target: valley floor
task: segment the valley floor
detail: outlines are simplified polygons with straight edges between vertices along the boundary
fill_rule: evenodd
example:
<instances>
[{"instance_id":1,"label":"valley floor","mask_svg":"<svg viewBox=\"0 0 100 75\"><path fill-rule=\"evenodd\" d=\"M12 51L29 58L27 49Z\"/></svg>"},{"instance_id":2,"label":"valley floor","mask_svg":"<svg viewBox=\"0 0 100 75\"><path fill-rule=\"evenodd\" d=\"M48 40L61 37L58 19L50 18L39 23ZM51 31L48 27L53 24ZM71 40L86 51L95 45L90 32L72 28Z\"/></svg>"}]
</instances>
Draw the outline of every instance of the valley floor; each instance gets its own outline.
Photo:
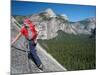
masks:
<instances>
[{"instance_id":1,"label":"valley floor","mask_svg":"<svg viewBox=\"0 0 100 75\"><path fill-rule=\"evenodd\" d=\"M66 34L62 32L60 32L58 36L52 39L48 40L38 40L41 46L46 49L48 53L49 53L60 63L68 70L71 71L76 70L80 70L95 69L96 67L96 53L95 42L95 38L89 38L89 36L87 35L80 35Z\"/></svg>"}]
</instances>

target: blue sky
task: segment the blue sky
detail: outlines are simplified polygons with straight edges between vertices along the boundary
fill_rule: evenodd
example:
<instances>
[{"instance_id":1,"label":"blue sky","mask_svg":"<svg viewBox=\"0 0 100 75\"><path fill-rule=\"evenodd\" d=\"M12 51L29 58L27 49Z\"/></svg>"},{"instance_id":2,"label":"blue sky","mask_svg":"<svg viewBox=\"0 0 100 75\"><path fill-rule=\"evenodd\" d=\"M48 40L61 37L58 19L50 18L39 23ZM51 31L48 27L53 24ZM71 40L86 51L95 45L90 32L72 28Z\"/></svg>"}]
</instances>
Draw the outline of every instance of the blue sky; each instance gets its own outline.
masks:
<instances>
[{"instance_id":1,"label":"blue sky","mask_svg":"<svg viewBox=\"0 0 100 75\"><path fill-rule=\"evenodd\" d=\"M68 17L70 21L77 21L82 20L86 18L92 17L96 17L96 6L84 5L78 5L66 4L62 4L50 3L36 2L28 2L16 1L12 1L11 8L12 15L27 15L25 16L30 15L31 15L35 13L36 14L41 12L42 11L47 10L45 9L50 8L57 14L66 14Z\"/></svg>"}]
</instances>

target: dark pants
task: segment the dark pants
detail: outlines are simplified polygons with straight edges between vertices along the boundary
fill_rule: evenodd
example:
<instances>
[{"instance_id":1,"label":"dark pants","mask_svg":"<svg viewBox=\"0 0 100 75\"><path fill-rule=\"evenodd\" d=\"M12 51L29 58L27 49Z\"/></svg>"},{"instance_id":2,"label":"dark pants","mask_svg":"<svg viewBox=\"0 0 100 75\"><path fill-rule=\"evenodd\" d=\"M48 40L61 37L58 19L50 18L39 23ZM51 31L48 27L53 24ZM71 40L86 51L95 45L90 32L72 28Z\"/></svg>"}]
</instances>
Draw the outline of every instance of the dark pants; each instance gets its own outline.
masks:
<instances>
[{"instance_id":1,"label":"dark pants","mask_svg":"<svg viewBox=\"0 0 100 75\"><path fill-rule=\"evenodd\" d=\"M38 67L41 63L42 64L40 59L37 54L35 48L36 44L32 41L29 41L29 48L32 55L32 57L34 60L34 61Z\"/></svg>"}]
</instances>

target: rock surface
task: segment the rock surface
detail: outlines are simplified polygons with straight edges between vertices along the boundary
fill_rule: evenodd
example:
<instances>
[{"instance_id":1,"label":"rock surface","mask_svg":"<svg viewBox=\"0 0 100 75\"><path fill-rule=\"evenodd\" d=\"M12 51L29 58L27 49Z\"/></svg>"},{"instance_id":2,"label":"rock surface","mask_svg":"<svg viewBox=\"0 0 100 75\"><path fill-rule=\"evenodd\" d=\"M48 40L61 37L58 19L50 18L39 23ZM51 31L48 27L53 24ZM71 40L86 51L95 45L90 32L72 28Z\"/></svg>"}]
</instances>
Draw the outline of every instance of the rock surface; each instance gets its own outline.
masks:
<instances>
[{"instance_id":1,"label":"rock surface","mask_svg":"<svg viewBox=\"0 0 100 75\"><path fill-rule=\"evenodd\" d=\"M57 15L56 14L52 9L48 8L47 10L44 10L44 12L39 13L41 14L34 14L29 18L33 21L32 22L36 24L38 29L40 30L39 39L51 39L57 36L57 34L58 36L57 31L61 30L67 33L72 34L76 34L74 35L81 34L86 34L91 35L91 30L96 28L96 19L94 18L87 18L87 19L75 22L71 22L68 20L70 20L65 14Z\"/></svg>"},{"instance_id":2,"label":"rock surface","mask_svg":"<svg viewBox=\"0 0 100 75\"><path fill-rule=\"evenodd\" d=\"M21 37L13 46L12 48L11 46L11 74L21 74L26 73L24 74L33 73L48 72L53 72L62 71L66 71L65 67L64 69L58 62L57 63L55 59L47 55L50 55L38 44L36 47L37 53L41 60L44 66L43 69L43 71L40 70L31 59L28 58L28 54L27 51L30 51L24 46L24 42L26 41L24 37ZM16 25L14 21L15 21L13 17L12 19L11 26L11 39L12 41L17 34L18 34L18 30L20 29L16 28ZM22 50L19 50L20 48ZM19 49L17 49L18 47ZM14 48L15 47L17 48Z\"/></svg>"}]
</instances>

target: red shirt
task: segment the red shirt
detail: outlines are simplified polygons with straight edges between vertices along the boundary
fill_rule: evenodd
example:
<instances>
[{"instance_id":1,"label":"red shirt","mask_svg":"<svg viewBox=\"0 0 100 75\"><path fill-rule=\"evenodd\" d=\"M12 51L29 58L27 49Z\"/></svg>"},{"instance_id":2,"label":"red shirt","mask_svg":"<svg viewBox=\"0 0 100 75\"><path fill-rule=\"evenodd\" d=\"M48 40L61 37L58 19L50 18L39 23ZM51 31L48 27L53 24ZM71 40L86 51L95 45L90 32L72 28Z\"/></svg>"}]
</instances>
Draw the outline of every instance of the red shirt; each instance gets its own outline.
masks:
<instances>
[{"instance_id":1,"label":"red shirt","mask_svg":"<svg viewBox=\"0 0 100 75\"><path fill-rule=\"evenodd\" d=\"M38 34L37 33L36 29L35 28L35 24L34 26L31 22L29 25L29 27L32 33L32 40L35 40L36 39ZM29 36L28 29L24 26L22 26L21 30L20 30L23 36L24 35L28 40L28 34Z\"/></svg>"}]
</instances>

